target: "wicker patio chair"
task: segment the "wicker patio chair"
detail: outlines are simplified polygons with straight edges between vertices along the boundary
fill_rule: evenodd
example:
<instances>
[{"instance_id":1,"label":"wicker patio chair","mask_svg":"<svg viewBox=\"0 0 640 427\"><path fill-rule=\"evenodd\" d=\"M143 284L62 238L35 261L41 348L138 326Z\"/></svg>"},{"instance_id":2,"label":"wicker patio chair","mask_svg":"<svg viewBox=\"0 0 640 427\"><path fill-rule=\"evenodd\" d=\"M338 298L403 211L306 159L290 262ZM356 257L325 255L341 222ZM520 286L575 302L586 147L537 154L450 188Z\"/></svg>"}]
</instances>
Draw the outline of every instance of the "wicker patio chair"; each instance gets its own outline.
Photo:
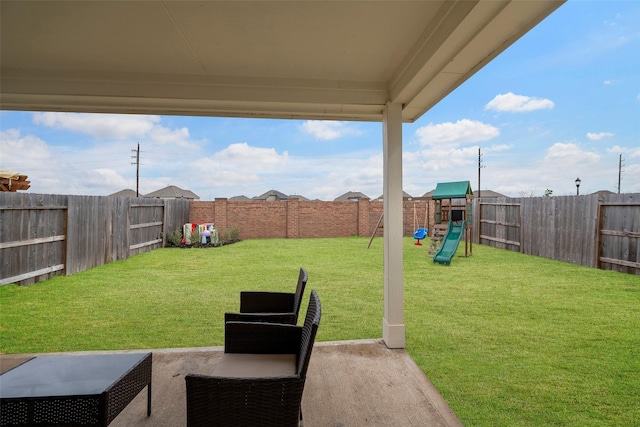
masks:
<instances>
[{"instance_id":1,"label":"wicker patio chair","mask_svg":"<svg viewBox=\"0 0 640 427\"><path fill-rule=\"evenodd\" d=\"M321 316L321 306L317 293L312 290L303 326L283 324L252 322L226 322L225 327L225 353L211 376L196 374L186 375L187 427L220 426L230 427L275 426L279 427L298 426L302 419L301 403L307 370Z\"/></svg>"},{"instance_id":2,"label":"wicker patio chair","mask_svg":"<svg viewBox=\"0 0 640 427\"><path fill-rule=\"evenodd\" d=\"M300 268L298 280L295 293L254 291L242 291L240 297L240 313L225 313L225 322L232 321L259 322L297 324L298 316L304 292L308 279L308 273L304 268Z\"/></svg>"}]
</instances>

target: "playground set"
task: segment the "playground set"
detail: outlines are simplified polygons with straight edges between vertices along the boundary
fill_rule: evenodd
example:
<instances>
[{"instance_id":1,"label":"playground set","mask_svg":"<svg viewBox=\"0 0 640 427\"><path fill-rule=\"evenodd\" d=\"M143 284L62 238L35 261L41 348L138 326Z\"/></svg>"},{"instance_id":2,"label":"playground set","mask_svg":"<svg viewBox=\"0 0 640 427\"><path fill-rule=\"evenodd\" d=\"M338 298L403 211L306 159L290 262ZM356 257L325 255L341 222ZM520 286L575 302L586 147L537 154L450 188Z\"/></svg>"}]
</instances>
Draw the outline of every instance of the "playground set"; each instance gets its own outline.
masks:
<instances>
[{"instance_id":1,"label":"playground set","mask_svg":"<svg viewBox=\"0 0 640 427\"><path fill-rule=\"evenodd\" d=\"M428 255L433 257L435 263L449 265L458 248L460 242L464 235L465 243L465 257L472 255L472 241L471 237L472 219L472 191L469 181L438 183L432 197L435 202L435 209L434 216L435 224L432 232ZM429 232L426 226L428 213L428 208L425 215L425 226L416 230L413 237L417 240L415 245L422 246L420 241L427 237ZM464 203L454 205L453 200L464 199ZM414 209L414 226L416 213Z\"/></svg>"}]
</instances>

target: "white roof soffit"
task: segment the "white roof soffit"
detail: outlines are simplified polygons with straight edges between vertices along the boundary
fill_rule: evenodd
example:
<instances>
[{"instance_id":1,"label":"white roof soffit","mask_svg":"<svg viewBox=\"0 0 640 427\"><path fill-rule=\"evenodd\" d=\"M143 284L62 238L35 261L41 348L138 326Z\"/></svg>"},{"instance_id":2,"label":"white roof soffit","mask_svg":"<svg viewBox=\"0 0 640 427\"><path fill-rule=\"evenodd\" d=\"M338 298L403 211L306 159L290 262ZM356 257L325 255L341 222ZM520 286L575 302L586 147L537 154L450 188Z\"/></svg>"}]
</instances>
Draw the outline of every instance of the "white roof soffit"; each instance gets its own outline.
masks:
<instances>
[{"instance_id":1,"label":"white roof soffit","mask_svg":"<svg viewBox=\"0 0 640 427\"><path fill-rule=\"evenodd\" d=\"M386 102L403 103L403 122L414 121L562 4L566 0L394 1L143 1L4 1L0 2L0 108L9 110L99 112L380 121Z\"/></svg>"}]
</instances>

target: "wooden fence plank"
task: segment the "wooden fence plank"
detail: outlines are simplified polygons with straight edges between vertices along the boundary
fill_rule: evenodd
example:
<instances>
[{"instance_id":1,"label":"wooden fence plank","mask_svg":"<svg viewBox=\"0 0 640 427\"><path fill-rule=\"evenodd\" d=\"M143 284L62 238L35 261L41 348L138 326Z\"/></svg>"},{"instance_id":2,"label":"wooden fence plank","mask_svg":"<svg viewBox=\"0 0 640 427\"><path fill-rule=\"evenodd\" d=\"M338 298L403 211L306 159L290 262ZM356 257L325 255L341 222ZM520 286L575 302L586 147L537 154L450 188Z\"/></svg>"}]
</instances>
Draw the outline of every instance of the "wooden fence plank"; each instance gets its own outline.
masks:
<instances>
[{"instance_id":1,"label":"wooden fence plank","mask_svg":"<svg viewBox=\"0 0 640 427\"><path fill-rule=\"evenodd\" d=\"M0 206L0 210L10 211L13 210L23 211L32 210L65 210L68 208L65 206Z\"/></svg>"},{"instance_id":2,"label":"wooden fence plank","mask_svg":"<svg viewBox=\"0 0 640 427\"><path fill-rule=\"evenodd\" d=\"M134 245L131 246L130 249L133 250L142 248L148 246L162 243L162 239L158 239L150 241L149 241Z\"/></svg>"},{"instance_id":3,"label":"wooden fence plank","mask_svg":"<svg viewBox=\"0 0 640 427\"><path fill-rule=\"evenodd\" d=\"M485 220L480 221L483 223L490 224L494 224L509 227L516 227L520 228L521 224L518 222L507 222L501 221Z\"/></svg>"},{"instance_id":4,"label":"wooden fence plank","mask_svg":"<svg viewBox=\"0 0 640 427\"><path fill-rule=\"evenodd\" d=\"M65 240L65 235L58 235L60 236L55 236L39 238L25 240L19 241L14 242L0 243L0 249L32 245L39 245L39 244Z\"/></svg>"},{"instance_id":5,"label":"wooden fence plank","mask_svg":"<svg viewBox=\"0 0 640 427\"><path fill-rule=\"evenodd\" d=\"M621 237L625 237L640 238L640 232L634 232L623 230L624 231L608 230L601 230L602 235L608 235Z\"/></svg>"},{"instance_id":6,"label":"wooden fence plank","mask_svg":"<svg viewBox=\"0 0 640 427\"><path fill-rule=\"evenodd\" d=\"M518 248L522 244L518 241L512 241L493 237L489 236L483 235L481 237L482 239L501 243L508 245L518 246Z\"/></svg>"},{"instance_id":7,"label":"wooden fence plank","mask_svg":"<svg viewBox=\"0 0 640 427\"><path fill-rule=\"evenodd\" d=\"M639 267L640 269L640 262L624 261L624 260L608 258L606 257L601 257L600 260L602 262L619 265L638 269Z\"/></svg>"},{"instance_id":8,"label":"wooden fence plank","mask_svg":"<svg viewBox=\"0 0 640 427\"><path fill-rule=\"evenodd\" d=\"M16 276L0 279L0 285L4 285L6 284L18 282L44 275L50 273L63 270L65 265L58 265L49 267Z\"/></svg>"},{"instance_id":9,"label":"wooden fence plank","mask_svg":"<svg viewBox=\"0 0 640 427\"><path fill-rule=\"evenodd\" d=\"M163 221L156 221L154 222L146 223L131 225L130 228L131 230L136 229L138 229L148 227L152 227L159 226L163 225Z\"/></svg>"}]
</instances>

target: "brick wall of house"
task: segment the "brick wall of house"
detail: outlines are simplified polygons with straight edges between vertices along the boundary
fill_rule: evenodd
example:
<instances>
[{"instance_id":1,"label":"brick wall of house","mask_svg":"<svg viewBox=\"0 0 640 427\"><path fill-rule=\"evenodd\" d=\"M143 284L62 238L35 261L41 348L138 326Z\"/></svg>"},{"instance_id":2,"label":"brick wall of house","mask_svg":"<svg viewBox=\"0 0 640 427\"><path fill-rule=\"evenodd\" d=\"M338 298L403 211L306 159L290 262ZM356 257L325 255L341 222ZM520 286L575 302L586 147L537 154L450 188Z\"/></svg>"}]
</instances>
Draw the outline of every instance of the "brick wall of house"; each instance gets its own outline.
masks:
<instances>
[{"instance_id":1,"label":"brick wall of house","mask_svg":"<svg viewBox=\"0 0 640 427\"><path fill-rule=\"evenodd\" d=\"M297 238L369 236L376 230L376 236L383 236L381 216L383 212L383 200L366 200L338 202L334 201L306 201L295 199L284 201L229 201L223 198L218 198L213 201L191 201L190 222L199 223L213 222L219 231L234 228L238 228L240 239L263 238ZM415 229L424 227L426 205L425 200L414 200L403 201L404 236L413 236ZM429 228L433 227L434 209L433 201L429 201Z\"/></svg>"}]
</instances>

